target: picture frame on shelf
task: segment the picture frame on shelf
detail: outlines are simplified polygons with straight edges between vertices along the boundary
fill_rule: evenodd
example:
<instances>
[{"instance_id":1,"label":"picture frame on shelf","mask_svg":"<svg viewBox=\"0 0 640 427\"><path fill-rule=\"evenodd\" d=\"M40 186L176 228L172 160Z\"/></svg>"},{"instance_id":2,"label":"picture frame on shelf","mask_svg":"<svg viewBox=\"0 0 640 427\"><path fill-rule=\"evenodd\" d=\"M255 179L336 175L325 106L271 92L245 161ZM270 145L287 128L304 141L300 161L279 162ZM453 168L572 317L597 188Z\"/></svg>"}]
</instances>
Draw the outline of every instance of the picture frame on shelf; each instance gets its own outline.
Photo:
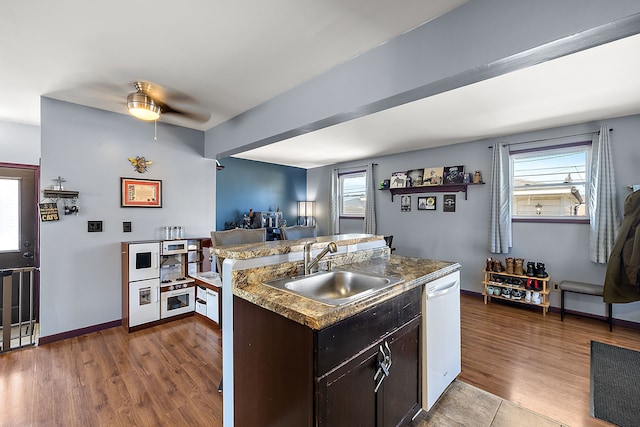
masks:
<instances>
[{"instance_id":1,"label":"picture frame on shelf","mask_svg":"<svg viewBox=\"0 0 640 427\"><path fill-rule=\"evenodd\" d=\"M443 173L444 177L443 182L445 184L459 184L463 183L464 177L464 168L463 164L458 166L448 166L444 167L444 171Z\"/></svg>"},{"instance_id":2,"label":"picture frame on shelf","mask_svg":"<svg viewBox=\"0 0 640 427\"><path fill-rule=\"evenodd\" d=\"M415 169L407 171L407 186L414 187L418 187L423 185L423 179L424 169Z\"/></svg>"},{"instance_id":3,"label":"picture frame on shelf","mask_svg":"<svg viewBox=\"0 0 640 427\"><path fill-rule=\"evenodd\" d=\"M130 178L121 177L121 207L133 207L162 208L162 180L157 180Z\"/></svg>"},{"instance_id":4,"label":"picture frame on shelf","mask_svg":"<svg viewBox=\"0 0 640 427\"><path fill-rule=\"evenodd\" d=\"M444 168L442 167L431 167L423 169L423 180L422 186L438 185L442 185L443 181L443 172Z\"/></svg>"},{"instance_id":5,"label":"picture frame on shelf","mask_svg":"<svg viewBox=\"0 0 640 427\"><path fill-rule=\"evenodd\" d=\"M436 196L427 196L425 197L418 197L418 210L428 210L432 211L436 210Z\"/></svg>"},{"instance_id":6,"label":"picture frame on shelf","mask_svg":"<svg viewBox=\"0 0 640 427\"><path fill-rule=\"evenodd\" d=\"M404 172L393 172L391 176L390 184L390 188L406 188L407 176L406 172L402 171Z\"/></svg>"}]
</instances>

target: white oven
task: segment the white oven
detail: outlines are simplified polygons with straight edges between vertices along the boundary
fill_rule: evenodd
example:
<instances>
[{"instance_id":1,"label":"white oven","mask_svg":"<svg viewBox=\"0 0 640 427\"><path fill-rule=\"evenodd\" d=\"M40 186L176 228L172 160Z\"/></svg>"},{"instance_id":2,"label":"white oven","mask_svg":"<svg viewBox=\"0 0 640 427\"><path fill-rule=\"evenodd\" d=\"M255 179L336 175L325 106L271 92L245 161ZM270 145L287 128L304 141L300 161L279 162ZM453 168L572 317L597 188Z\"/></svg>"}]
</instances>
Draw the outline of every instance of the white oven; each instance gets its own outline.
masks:
<instances>
[{"instance_id":1,"label":"white oven","mask_svg":"<svg viewBox=\"0 0 640 427\"><path fill-rule=\"evenodd\" d=\"M192 312L195 310L196 295L195 282L189 282L187 283L183 283L161 286L161 317L162 319L181 314Z\"/></svg>"},{"instance_id":2,"label":"white oven","mask_svg":"<svg viewBox=\"0 0 640 427\"><path fill-rule=\"evenodd\" d=\"M188 251L188 244L187 240L171 240L167 241L162 241L162 255L167 255L187 253Z\"/></svg>"}]
</instances>

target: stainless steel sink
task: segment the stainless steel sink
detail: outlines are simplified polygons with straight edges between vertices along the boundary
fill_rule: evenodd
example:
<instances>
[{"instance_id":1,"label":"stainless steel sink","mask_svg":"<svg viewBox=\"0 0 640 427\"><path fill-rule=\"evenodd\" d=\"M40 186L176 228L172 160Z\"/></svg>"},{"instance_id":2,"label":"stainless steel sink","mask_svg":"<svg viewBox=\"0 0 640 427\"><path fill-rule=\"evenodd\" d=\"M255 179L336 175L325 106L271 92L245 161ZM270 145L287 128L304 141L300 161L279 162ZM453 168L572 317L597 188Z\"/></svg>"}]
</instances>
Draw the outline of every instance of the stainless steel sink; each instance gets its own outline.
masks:
<instances>
[{"instance_id":1,"label":"stainless steel sink","mask_svg":"<svg viewBox=\"0 0 640 427\"><path fill-rule=\"evenodd\" d=\"M371 295L378 291L402 282L405 279L399 278L382 276L364 272L347 270L336 270L327 272L320 272L305 276L290 277L264 282L265 285L301 296L329 305L343 305Z\"/></svg>"}]
</instances>

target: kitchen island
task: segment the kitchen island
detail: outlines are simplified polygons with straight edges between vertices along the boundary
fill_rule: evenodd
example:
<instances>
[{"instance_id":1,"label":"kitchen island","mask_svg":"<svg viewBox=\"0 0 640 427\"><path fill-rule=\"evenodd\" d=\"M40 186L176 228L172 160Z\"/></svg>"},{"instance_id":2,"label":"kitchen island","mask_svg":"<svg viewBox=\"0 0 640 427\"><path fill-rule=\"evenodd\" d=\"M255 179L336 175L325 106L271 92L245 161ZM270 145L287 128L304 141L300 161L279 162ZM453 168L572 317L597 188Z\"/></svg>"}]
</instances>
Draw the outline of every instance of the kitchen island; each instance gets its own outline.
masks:
<instances>
[{"instance_id":1,"label":"kitchen island","mask_svg":"<svg viewBox=\"0 0 640 427\"><path fill-rule=\"evenodd\" d=\"M351 406L370 416L374 425L390 425L386 420L404 419L420 408L420 390L421 296L425 284L459 270L459 263L392 256L382 236L360 235L319 236L311 248L316 254L332 241L337 243L338 251L320 263L321 271L330 260L334 268L370 272L378 275L403 278L402 282L360 300L340 306L328 305L264 285L265 281L281 277L301 275L304 245L308 239L243 245L213 249L216 256L223 257L223 337L224 425L255 425L258 421L264 425L336 425L336 420L347 422L349 414L359 414L354 410L344 411L340 409L348 395ZM381 374L374 380L376 369L387 370L382 367L387 354L394 363L389 374ZM370 393L360 388L370 386ZM408 387L407 381L415 383Z\"/></svg>"}]
</instances>

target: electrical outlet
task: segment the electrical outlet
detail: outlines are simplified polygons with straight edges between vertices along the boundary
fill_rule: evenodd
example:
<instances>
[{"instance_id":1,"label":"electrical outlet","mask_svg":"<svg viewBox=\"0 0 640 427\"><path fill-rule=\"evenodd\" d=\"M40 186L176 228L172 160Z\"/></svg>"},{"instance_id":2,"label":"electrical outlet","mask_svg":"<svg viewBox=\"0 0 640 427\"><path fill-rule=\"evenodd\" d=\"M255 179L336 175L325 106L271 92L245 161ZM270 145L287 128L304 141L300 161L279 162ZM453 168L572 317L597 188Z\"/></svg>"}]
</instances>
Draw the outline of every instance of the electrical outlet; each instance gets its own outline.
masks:
<instances>
[{"instance_id":1,"label":"electrical outlet","mask_svg":"<svg viewBox=\"0 0 640 427\"><path fill-rule=\"evenodd\" d=\"M102 232L103 228L102 227L102 221L88 221L88 232Z\"/></svg>"},{"instance_id":2,"label":"electrical outlet","mask_svg":"<svg viewBox=\"0 0 640 427\"><path fill-rule=\"evenodd\" d=\"M131 222L123 222L123 232L131 232L132 230L132 226Z\"/></svg>"},{"instance_id":3,"label":"electrical outlet","mask_svg":"<svg viewBox=\"0 0 640 427\"><path fill-rule=\"evenodd\" d=\"M552 285L552 291L556 292L560 292L560 284L557 282L553 282Z\"/></svg>"}]
</instances>

